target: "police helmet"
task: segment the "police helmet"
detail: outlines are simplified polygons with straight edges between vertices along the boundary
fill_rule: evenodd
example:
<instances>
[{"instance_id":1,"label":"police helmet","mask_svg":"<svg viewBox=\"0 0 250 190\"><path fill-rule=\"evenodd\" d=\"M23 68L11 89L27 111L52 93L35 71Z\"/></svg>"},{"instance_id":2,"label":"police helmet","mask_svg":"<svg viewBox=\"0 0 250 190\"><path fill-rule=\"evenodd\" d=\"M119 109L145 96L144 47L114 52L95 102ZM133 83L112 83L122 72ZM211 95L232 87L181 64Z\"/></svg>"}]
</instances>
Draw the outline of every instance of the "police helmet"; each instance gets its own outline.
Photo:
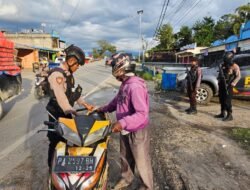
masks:
<instances>
[{"instance_id":1,"label":"police helmet","mask_svg":"<svg viewBox=\"0 0 250 190\"><path fill-rule=\"evenodd\" d=\"M231 64L232 66L233 62L234 53L229 51L230 52L226 52L223 57L223 60L225 64L230 66Z\"/></svg>"},{"instance_id":2,"label":"police helmet","mask_svg":"<svg viewBox=\"0 0 250 190\"><path fill-rule=\"evenodd\" d=\"M79 65L83 66L85 63L85 54L82 49L72 44L73 45L71 45L64 50L64 51L66 54L66 60L68 60L68 58L74 56L78 61Z\"/></svg>"}]
</instances>

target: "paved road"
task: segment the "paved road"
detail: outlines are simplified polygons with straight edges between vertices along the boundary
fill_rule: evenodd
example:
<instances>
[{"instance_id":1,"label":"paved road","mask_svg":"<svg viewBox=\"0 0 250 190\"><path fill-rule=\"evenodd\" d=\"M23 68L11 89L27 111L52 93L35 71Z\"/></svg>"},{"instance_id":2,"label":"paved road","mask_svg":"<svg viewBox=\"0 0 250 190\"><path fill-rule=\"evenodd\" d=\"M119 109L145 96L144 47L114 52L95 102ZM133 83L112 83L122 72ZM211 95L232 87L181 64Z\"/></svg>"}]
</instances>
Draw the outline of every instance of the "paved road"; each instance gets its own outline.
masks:
<instances>
[{"instance_id":1,"label":"paved road","mask_svg":"<svg viewBox=\"0 0 250 190\"><path fill-rule=\"evenodd\" d=\"M46 166L47 148L48 144L45 132L37 134L37 130L44 128L43 121L47 119L47 115L45 109L48 99L36 100L33 95L34 87L34 73L28 70L24 70L22 73L23 77L23 91L21 95L4 105L5 115L0 122L0 167L0 179L7 179L7 184L14 185L18 185L18 179L15 179L15 175L21 172L27 173L27 175L32 175L32 172L30 173L24 169L26 164L31 166L30 171L35 169L40 170L37 166ZM76 83L81 85L83 88L83 93L87 101L96 105L99 105L104 103L111 99L116 91L117 84L111 74L111 67L105 67L102 61L88 64L81 68L75 73L76 79ZM40 174L48 172L44 169L43 169ZM3 186L0 181L0 190ZM32 178L36 178L40 175L36 176L31 176ZM9 177L6 178L7 174Z\"/></svg>"}]
</instances>

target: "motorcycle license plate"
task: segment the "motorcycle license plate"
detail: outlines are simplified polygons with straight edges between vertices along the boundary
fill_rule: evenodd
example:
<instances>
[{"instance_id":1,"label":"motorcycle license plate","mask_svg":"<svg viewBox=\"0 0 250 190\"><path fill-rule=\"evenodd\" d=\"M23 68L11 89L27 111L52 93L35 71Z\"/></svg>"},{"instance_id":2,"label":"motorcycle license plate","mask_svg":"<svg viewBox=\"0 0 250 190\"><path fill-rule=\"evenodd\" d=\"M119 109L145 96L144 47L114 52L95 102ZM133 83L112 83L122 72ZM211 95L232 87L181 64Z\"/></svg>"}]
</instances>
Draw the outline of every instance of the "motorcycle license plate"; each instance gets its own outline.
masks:
<instances>
[{"instance_id":1,"label":"motorcycle license plate","mask_svg":"<svg viewBox=\"0 0 250 190\"><path fill-rule=\"evenodd\" d=\"M92 156L58 156L56 162L55 169L54 167L54 172L59 173L74 172L78 173L89 172L93 172L95 169L96 158Z\"/></svg>"}]
</instances>

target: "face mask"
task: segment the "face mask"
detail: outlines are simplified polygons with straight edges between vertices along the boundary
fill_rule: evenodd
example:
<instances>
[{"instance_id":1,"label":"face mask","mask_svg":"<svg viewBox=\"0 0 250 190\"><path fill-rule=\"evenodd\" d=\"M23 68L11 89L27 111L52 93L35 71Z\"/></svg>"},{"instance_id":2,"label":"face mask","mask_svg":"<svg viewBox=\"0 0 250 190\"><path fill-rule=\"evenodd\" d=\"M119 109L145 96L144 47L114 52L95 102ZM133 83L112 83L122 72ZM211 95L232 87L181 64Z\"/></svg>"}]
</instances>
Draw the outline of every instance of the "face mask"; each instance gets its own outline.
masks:
<instances>
[{"instance_id":1,"label":"face mask","mask_svg":"<svg viewBox=\"0 0 250 190\"><path fill-rule=\"evenodd\" d=\"M111 66L114 67L116 63L116 60L114 58L111 62Z\"/></svg>"},{"instance_id":2,"label":"face mask","mask_svg":"<svg viewBox=\"0 0 250 190\"><path fill-rule=\"evenodd\" d=\"M123 81L123 77L121 76L117 76L116 79L121 82Z\"/></svg>"}]
</instances>

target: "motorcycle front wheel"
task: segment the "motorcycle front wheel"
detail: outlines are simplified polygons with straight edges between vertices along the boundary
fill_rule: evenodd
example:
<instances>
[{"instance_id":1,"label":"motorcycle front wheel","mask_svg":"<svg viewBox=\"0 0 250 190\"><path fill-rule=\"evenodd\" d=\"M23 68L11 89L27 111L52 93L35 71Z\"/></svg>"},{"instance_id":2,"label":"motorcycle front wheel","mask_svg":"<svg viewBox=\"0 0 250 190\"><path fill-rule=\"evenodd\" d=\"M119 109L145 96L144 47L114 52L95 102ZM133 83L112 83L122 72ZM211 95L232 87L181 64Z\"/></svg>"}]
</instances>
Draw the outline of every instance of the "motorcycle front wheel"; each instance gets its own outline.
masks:
<instances>
[{"instance_id":1,"label":"motorcycle front wheel","mask_svg":"<svg viewBox=\"0 0 250 190\"><path fill-rule=\"evenodd\" d=\"M38 87L35 87L34 95L37 100L38 98L38 100L44 97L45 96L44 91L41 86L36 86Z\"/></svg>"},{"instance_id":2,"label":"motorcycle front wheel","mask_svg":"<svg viewBox=\"0 0 250 190\"><path fill-rule=\"evenodd\" d=\"M0 102L0 120L3 116L3 107L1 99Z\"/></svg>"},{"instance_id":3,"label":"motorcycle front wheel","mask_svg":"<svg viewBox=\"0 0 250 190\"><path fill-rule=\"evenodd\" d=\"M51 175L49 175L48 188L48 190L56 190L56 189L52 183Z\"/></svg>"}]
</instances>

